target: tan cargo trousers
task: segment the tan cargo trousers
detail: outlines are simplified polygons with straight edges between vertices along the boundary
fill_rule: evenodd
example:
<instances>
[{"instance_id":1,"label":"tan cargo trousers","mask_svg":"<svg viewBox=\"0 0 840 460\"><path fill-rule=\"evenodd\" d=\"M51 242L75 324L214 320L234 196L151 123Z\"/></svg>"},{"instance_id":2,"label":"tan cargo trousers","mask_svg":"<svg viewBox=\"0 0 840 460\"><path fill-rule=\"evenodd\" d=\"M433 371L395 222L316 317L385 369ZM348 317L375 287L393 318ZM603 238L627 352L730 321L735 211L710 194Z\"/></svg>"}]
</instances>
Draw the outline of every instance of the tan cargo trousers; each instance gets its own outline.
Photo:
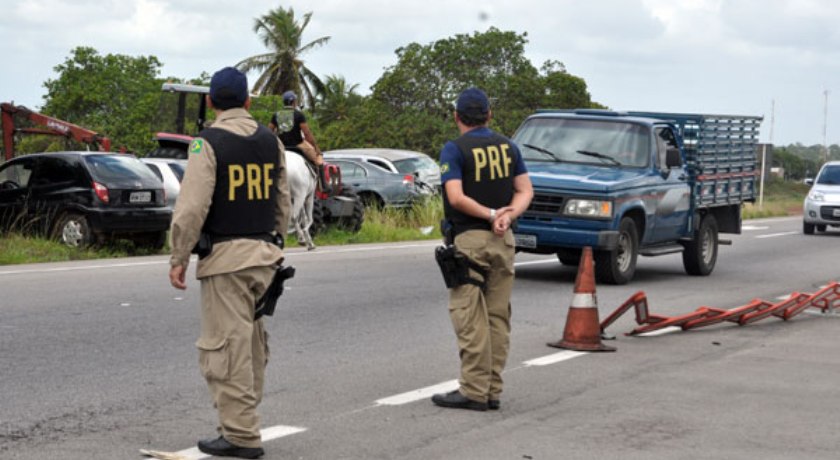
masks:
<instances>
[{"instance_id":1,"label":"tan cargo trousers","mask_svg":"<svg viewBox=\"0 0 840 460\"><path fill-rule=\"evenodd\" d=\"M256 300L265 292L275 272L272 267L253 267L232 273L216 275L201 279L202 312L201 317L201 335L196 344L199 351L200 370L206 381L218 414L219 424L218 431L226 440L239 447L261 447L259 416L256 409L262 399L265 368L269 358L268 337L261 320L253 321Z\"/></svg>"},{"instance_id":2,"label":"tan cargo trousers","mask_svg":"<svg viewBox=\"0 0 840 460\"><path fill-rule=\"evenodd\" d=\"M503 386L501 374L505 366L509 349L510 319L511 311L510 300L514 279L514 236L510 230L502 237L495 236L491 231L470 230L456 236L454 244L457 249L488 271L485 291L473 284L466 284L450 290L449 312L458 340L461 362L460 392L468 398L477 401L498 400ZM471 271L474 278L482 279L477 272Z\"/></svg>"}]
</instances>

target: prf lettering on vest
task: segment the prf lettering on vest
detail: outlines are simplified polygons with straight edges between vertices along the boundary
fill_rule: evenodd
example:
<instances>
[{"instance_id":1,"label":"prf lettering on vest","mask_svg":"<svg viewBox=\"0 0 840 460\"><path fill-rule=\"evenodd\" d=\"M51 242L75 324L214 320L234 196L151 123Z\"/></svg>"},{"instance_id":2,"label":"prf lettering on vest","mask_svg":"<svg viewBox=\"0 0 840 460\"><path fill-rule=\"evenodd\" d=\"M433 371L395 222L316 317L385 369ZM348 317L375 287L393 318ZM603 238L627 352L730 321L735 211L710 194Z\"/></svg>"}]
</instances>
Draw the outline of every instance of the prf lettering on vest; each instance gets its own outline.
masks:
<instances>
[{"instance_id":1,"label":"prf lettering on vest","mask_svg":"<svg viewBox=\"0 0 840 460\"><path fill-rule=\"evenodd\" d=\"M270 163L266 163L262 165L254 164L247 164L245 168L240 165L228 165L229 183L229 201L235 201L237 188L244 186L247 188L247 200L264 200L270 197L270 187L274 184L273 176L274 164Z\"/></svg>"},{"instance_id":2,"label":"prf lettering on vest","mask_svg":"<svg viewBox=\"0 0 840 460\"><path fill-rule=\"evenodd\" d=\"M478 147L472 149L475 166L475 181L480 183L485 170L487 170L489 180L510 177L510 167L512 160L509 153L510 145L506 143L498 145L491 145L484 148Z\"/></svg>"}]
</instances>

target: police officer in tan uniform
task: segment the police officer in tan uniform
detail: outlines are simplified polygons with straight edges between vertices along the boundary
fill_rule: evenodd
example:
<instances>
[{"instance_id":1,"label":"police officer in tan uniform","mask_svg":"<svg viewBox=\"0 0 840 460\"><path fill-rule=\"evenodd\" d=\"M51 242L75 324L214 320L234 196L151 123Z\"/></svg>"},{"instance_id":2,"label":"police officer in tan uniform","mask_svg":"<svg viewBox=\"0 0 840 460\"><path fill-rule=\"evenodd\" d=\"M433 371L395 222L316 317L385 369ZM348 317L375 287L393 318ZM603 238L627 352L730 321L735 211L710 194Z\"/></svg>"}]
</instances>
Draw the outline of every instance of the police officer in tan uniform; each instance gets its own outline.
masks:
<instances>
[{"instance_id":1,"label":"police officer in tan uniform","mask_svg":"<svg viewBox=\"0 0 840 460\"><path fill-rule=\"evenodd\" d=\"M267 128L258 124L249 113L250 101L246 76L231 66L217 71L212 77L207 103L216 113L216 120L211 128L203 130L189 147L189 161L175 208L171 228L171 259L170 282L176 289L186 289L185 276L191 252L201 237L212 243L211 251L198 261L196 275L201 284L201 331L198 342L200 370L206 381L219 417L219 438L198 441L198 450L213 455L246 458L258 458L263 455L257 407L263 395L264 373L269 353L266 333L261 319L255 320L255 304L271 282L276 268L283 259L282 244L278 245L275 236L286 234L290 209L290 200L283 149L275 135Z\"/></svg>"},{"instance_id":2,"label":"police officer in tan uniform","mask_svg":"<svg viewBox=\"0 0 840 460\"><path fill-rule=\"evenodd\" d=\"M450 289L449 313L457 338L461 361L460 388L449 393L433 395L432 402L438 406L482 411L499 409L502 390L501 374L506 364L509 346L510 322L510 301L514 279L514 237L510 227L513 220L526 210L533 196L533 189L518 147L508 139L487 128L491 115L489 100L484 92L476 88L469 88L458 96L454 118L462 136L445 144L440 156L444 194L445 233L453 238L455 249L469 260L471 282Z\"/></svg>"}]
</instances>

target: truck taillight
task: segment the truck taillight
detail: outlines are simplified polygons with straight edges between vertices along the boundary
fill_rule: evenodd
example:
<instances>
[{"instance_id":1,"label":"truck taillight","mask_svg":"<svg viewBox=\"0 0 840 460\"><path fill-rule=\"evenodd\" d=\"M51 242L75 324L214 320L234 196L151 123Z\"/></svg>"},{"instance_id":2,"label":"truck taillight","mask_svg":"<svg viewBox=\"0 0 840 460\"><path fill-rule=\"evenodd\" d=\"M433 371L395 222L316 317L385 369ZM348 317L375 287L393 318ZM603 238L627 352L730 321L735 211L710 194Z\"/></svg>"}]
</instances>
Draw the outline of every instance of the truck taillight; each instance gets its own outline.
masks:
<instances>
[{"instance_id":1,"label":"truck taillight","mask_svg":"<svg viewBox=\"0 0 840 460\"><path fill-rule=\"evenodd\" d=\"M93 182L93 186L96 196L104 203L109 203L109 192L107 188L103 185L97 182Z\"/></svg>"}]
</instances>

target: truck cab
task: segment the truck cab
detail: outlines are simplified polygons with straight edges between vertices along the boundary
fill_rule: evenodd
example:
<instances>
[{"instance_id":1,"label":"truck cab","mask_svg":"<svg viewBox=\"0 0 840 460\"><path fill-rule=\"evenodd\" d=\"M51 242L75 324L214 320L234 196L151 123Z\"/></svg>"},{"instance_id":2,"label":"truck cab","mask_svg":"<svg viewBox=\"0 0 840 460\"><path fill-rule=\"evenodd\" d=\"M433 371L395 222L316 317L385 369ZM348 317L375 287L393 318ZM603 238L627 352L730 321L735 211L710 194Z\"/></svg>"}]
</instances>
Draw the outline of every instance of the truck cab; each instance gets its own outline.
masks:
<instances>
[{"instance_id":1,"label":"truck cab","mask_svg":"<svg viewBox=\"0 0 840 460\"><path fill-rule=\"evenodd\" d=\"M707 132L708 116L634 112L624 113L600 110L542 111L526 119L513 138L522 151L535 191L531 206L519 219L516 231L517 249L537 253L556 253L562 264L577 265L582 247L593 247L599 280L612 284L625 284L633 278L638 255L658 255L683 252L685 269L692 274L706 275L712 272L717 256L717 220L722 220L727 231L740 232L740 204L752 198L752 184L748 193L728 193L744 187L742 173L747 173L754 181L755 159L741 153L746 149L751 151L757 131L749 133L750 140L735 148L717 146L715 164L738 157L738 177L729 177L727 184L713 184L713 193L727 191L726 200L705 201L700 197L711 190L701 183L712 178L703 176L704 167L712 166L699 157L698 152L708 153L707 139L695 134ZM685 134L690 133L691 144L686 145ZM753 122L754 117L735 117Z\"/></svg>"}]
</instances>

